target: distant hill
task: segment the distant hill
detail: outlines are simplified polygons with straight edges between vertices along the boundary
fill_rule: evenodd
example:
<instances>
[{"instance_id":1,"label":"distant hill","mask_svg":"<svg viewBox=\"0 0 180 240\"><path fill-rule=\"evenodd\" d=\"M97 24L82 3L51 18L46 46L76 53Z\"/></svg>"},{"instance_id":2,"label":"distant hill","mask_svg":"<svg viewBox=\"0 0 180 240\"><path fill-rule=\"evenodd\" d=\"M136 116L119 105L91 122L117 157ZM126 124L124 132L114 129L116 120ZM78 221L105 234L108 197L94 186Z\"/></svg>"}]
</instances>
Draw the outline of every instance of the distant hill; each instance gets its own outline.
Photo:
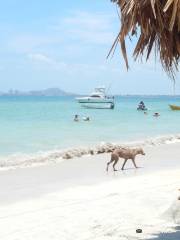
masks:
<instances>
[{"instance_id":1,"label":"distant hill","mask_svg":"<svg viewBox=\"0 0 180 240\"><path fill-rule=\"evenodd\" d=\"M77 94L66 92L65 91L58 88L47 88L49 89L40 90L24 91L14 90L10 90L7 92L0 92L0 96L73 96L77 95Z\"/></svg>"}]
</instances>

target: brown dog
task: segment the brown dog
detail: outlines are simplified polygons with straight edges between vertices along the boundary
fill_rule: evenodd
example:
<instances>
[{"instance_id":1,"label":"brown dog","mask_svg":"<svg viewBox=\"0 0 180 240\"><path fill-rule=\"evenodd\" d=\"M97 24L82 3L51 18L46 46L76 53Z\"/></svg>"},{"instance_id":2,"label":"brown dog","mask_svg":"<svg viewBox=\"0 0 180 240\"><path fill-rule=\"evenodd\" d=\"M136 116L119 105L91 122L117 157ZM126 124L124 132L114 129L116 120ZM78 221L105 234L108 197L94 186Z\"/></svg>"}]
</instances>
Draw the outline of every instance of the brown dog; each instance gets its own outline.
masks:
<instances>
[{"instance_id":1,"label":"brown dog","mask_svg":"<svg viewBox=\"0 0 180 240\"><path fill-rule=\"evenodd\" d=\"M107 164L106 172L107 171L108 171L109 164L113 163L113 167L114 171L118 171L115 168L115 166L117 163L119 159L119 158L123 158L124 160L124 162L122 166L121 170L124 170L124 167L128 159L131 159L136 169L137 167L137 166L135 162L135 159L136 155L141 154L141 155L145 155L145 154L142 148L131 149L127 148L120 148L122 149L117 149L113 151L111 155L111 159Z\"/></svg>"}]
</instances>

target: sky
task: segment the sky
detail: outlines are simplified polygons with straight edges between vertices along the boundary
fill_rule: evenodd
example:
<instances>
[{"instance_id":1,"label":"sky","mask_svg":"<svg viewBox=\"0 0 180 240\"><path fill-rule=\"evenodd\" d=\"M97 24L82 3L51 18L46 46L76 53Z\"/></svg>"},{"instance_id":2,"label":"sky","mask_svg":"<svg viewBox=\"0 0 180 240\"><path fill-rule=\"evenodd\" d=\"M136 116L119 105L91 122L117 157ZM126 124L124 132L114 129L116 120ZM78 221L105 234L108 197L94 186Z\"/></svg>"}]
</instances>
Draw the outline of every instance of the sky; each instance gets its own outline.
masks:
<instances>
[{"instance_id":1,"label":"sky","mask_svg":"<svg viewBox=\"0 0 180 240\"><path fill-rule=\"evenodd\" d=\"M104 86L110 89L111 93L116 94L173 94L173 81L166 76L157 60L152 57L149 62L142 61L134 62L132 56L132 51L135 41L129 42L127 44L128 55L131 69L127 72L119 47L116 51L113 57L107 58L108 53L119 30L119 21L116 6L108 0L78 0L74 1L56 0L51 1L45 0L33 0L29 1L19 0L8 0L4 1L0 0L1 4L0 13L0 30L1 34L0 41L0 91L7 91L10 89L16 89L24 91L35 90L57 87L69 92L80 93L88 93L98 86ZM180 74L177 74L175 89L175 94L180 94Z\"/></svg>"}]
</instances>

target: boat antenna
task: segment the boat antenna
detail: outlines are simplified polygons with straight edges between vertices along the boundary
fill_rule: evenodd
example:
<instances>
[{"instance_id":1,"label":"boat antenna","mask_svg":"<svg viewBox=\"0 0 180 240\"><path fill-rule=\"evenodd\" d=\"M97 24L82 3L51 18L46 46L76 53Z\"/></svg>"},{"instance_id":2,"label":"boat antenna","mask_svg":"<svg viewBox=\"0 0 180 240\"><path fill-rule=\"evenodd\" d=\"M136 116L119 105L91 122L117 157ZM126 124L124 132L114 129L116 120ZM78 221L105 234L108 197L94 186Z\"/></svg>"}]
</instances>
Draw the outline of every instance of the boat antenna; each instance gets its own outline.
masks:
<instances>
[{"instance_id":1,"label":"boat antenna","mask_svg":"<svg viewBox=\"0 0 180 240\"><path fill-rule=\"evenodd\" d=\"M106 95L109 91L112 85L112 82L111 82L108 87L106 93Z\"/></svg>"}]
</instances>

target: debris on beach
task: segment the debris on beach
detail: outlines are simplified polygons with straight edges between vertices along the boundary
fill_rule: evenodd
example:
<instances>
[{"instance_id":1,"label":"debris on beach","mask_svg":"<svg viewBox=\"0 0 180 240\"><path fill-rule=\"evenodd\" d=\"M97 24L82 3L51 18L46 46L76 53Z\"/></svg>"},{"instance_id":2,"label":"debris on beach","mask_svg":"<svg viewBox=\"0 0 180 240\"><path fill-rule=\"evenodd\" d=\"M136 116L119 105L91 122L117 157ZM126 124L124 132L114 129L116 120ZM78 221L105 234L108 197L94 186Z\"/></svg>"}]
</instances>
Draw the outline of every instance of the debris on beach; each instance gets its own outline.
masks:
<instances>
[{"instance_id":1,"label":"debris on beach","mask_svg":"<svg viewBox=\"0 0 180 240\"><path fill-rule=\"evenodd\" d=\"M72 157L69 153L65 153L62 157L64 159L71 159Z\"/></svg>"}]
</instances>

